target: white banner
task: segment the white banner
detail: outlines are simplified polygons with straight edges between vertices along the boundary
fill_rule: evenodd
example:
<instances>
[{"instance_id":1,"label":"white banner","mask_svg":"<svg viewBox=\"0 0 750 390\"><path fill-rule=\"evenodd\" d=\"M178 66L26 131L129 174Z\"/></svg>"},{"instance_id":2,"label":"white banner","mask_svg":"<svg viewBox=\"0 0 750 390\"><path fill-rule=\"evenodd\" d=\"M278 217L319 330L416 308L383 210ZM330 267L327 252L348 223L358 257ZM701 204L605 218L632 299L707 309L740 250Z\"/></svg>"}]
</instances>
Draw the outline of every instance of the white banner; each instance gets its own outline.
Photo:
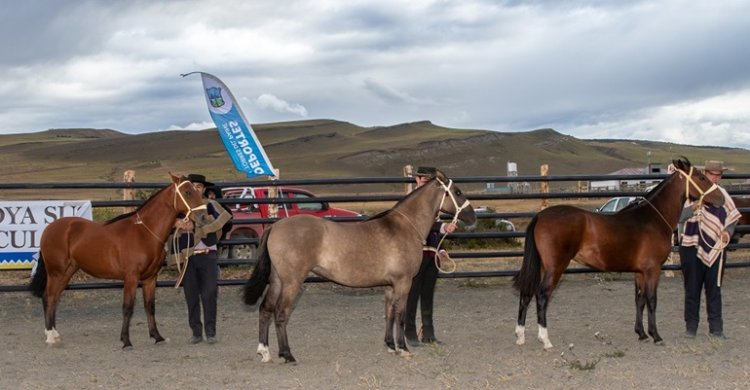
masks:
<instances>
[{"instance_id":1,"label":"white banner","mask_svg":"<svg viewBox=\"0 0 750 390\"><path fill-rule=\"evenodd\" d=\"M78 200L70 201L60 201L51 200L47 201L0 201L0 269L31 269L39 249L42 233L48 224L62 217L77 216L92 220L92 210L91 201Z\"/></svg>"}]
</instances>

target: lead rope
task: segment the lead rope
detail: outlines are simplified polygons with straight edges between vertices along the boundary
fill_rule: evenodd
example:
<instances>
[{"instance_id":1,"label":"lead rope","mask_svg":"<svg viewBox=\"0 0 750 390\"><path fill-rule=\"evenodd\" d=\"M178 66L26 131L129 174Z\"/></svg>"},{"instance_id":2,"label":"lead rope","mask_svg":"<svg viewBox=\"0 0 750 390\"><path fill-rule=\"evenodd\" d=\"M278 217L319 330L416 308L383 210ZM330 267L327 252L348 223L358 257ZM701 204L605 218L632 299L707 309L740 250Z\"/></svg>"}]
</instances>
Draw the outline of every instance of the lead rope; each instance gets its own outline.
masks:
<instances>
[{"instance_id":1,"label":"lead rope","mask_svg":"<svg viewBox=\"0 0 750 390\"><path fill-rule=\"evenodd\" d=\"M652 208L660 217L662 221L666 224L671 233L674 229L665 218L661 212L647 199L643 198L647 204L649 204Z\"/></svg>"},{"instance_id":2,"label":"lead rope","mask_svg":"<svg viewBox=\"0 0 750 390\"><path fill-rule=\"evenodd\" d=\"M164 243L161 238L152 231L144 222L141 218L138 212L136 212L136 220L135 224L138 225L142 225L152 236L156 238L156 239L160 244L164 245Z\"/></svg>"},{"instance_id":3,"label":"lead rope","mask_svg":"<svg viewBox=\"0 0 750 390\"><path fill-rule=\"evenodd\" d=\"M179 288L181 283L184 278L187 268L191 251L193 251L188 241L187 251L184 258L184 266L182 266L183 254L179 247L179 238L182 233L180 228L176 226L174 234L172 237L172 252L175 256L176 263L178 270L179 274L174 287L175 289Z\"/></svg>"},{"instance_id":4,"label":"lead rope","mask_svg":"<svg viewBox=\"0 0 750 390\"><path fill-rule=\"evenodd\" d=\"M188 241L187 252L185 258L185 266L180 269L180 265L182 258L182 253L179 248L179 238L181 229L175 227L175 233L173 236L172 245L173 253L175 253L176 263L178 267L179 276L175 284L175 288L179 288L180 285L185 275L190 256L192 249ZM183 219L184 222L187 222L192 211L207 209L207 205L203 204L199 206L191 208L187 201L179 190L181 186L190 182L186 180L178 184L175 184L175 196L173 202L173 206L176 211L177 198L178 194L188 211Z\"/></svg>"},{"instance_id":5,"label":"lead rope","mask_svg":"<svg viewBox=\"0 0 750 390\"><path fill-rule=\"evenodd\" d=\"M441 251L445 254L441 255L440 247L448 234L447 232L442 234L442 236L436 248L424 246L423 251L435 252L434 261L439 272L450 274L455 272L457 268L457 264L445 250ZM448 194L456 209L451 224L455 225L458 220L458 216L463 209L470 205L468 198L460 207L458 204L453 194L450 190L453 183L450 178L447 185L438 178L436 178L443 188L445 190L440 205L439 210L441 209L446 197L446 194ZM442 259L451 264L450 269L445 269L441 267ZM439 216L435 218L439 222Z\"/></svg>"}]
</instances>

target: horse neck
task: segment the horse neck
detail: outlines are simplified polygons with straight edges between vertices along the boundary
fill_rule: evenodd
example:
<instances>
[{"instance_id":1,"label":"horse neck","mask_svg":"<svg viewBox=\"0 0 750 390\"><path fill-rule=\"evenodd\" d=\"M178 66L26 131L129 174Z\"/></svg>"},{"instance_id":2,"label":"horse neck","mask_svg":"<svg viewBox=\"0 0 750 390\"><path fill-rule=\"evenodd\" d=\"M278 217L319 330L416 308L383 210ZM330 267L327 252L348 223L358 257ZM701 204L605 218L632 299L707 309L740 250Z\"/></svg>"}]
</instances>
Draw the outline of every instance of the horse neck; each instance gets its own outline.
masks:
<instances>
[{"instance_id":1,"label":"horse neck","mask_svg":"<svg viewBox=\"0 0 750 390\"><path fill-rule=\"evenodd\" d=\"M417 189L413 195L406 198L393 208L408 217L414 225L415 228L426 237L430 230L438 215L443 189L435 186L431 183Z\"/></svg>"},{"instance_id":2,"label":"horse neck","mask_svg":"<svg viewBox=\"0 0 750 390\"><path fill-rule=\"evenodd\" d=\"M136 224L139 220L146 227L163 241L165 241L170 233L178 213L173 206L174 200L174 193L175 189L168 189L161 192L141 207L131 218L135 218Z\"/></svg>"},{"instance_id":3,"label":"horse neck","mask_svg":"<svg viewBox=\"0 0 750 390\"><path fill-rule=\"evenodd\" d=\"M647 199L659 212L665 220L673 229L677 225L685 200L685 188L686 178L678 173L674 173L671 177L664 179L668 181L657 192Z\"/></svg>"}]
</instances>

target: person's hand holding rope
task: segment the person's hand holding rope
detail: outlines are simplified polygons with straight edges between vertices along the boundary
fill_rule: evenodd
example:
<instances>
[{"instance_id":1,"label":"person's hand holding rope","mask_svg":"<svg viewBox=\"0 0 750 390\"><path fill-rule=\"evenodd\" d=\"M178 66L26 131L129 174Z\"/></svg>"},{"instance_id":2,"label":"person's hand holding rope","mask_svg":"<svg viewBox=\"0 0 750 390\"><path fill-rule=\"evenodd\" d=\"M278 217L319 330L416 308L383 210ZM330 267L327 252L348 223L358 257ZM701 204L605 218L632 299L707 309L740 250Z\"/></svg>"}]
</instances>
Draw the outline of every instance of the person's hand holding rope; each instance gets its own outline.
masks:
<instances>
[{"instance_id":1,"label":"person's hand holding rope","mask_svg":"<svg viewBox=\"0 0 750 390\"><path fill-rule=\"evenodd\" d=\"M193 231L194 227L194 225L192 221L191 220L185 221L181 219L177 219L174 224L174 227L181 230L188 232L189 232Z\"/></svg>"}]
</instances>

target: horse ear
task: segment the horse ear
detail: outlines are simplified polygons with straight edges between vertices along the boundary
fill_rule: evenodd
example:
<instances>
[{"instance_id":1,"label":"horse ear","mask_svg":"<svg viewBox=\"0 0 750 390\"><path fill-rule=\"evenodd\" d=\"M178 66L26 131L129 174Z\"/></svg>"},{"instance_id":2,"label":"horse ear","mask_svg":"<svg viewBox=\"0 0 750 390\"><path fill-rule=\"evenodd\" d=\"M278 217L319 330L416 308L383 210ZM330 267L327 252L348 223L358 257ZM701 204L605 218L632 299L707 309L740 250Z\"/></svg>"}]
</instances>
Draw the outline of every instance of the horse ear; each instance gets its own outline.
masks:
<instances>
[{"instance_id":1,"label":"horse ear","mask_svg":"<svg viewBox=\"0 0 750 390\"><path fill-rule=\"evenodd\" d=\"M446 176L441 170L437 169L436 170L436 176L440 181L445 182L448 180Z\"/></svg>"},{"instance_id":2,"label":"horse ear","mask_svg":"<svg viewBox=\"0 0 750 390\"><path fill-rule=\"evenodd\" d=\"M689 171L690 167L691 169L691 164L689 160L684 156L680 156L678 160L673 160L679 163L680 164L674 164L684 171Z\"/></svg>"},{"instance_id":3,"label":"horse ear","mask_svg":"<svg viewBox=\"0 0 750 390\"><path fill-rule=\"evenodd\" d=\"M681 156L680 158L672 160L672 164L677 168L683 171L688 171L690 167L690 163L689 162L684 156Z\"/></svg>"},{"instance_id":4,"label":"horse ear","mask_svg":"<svg viewBox=\"0 0 750 390\"><path fill-rule=\"evenodd\" d=\"M171 177L172 182L175 184L179 184L181 178L175 175L170 171L169 173Z\"/></svg>"}]
</instances>

